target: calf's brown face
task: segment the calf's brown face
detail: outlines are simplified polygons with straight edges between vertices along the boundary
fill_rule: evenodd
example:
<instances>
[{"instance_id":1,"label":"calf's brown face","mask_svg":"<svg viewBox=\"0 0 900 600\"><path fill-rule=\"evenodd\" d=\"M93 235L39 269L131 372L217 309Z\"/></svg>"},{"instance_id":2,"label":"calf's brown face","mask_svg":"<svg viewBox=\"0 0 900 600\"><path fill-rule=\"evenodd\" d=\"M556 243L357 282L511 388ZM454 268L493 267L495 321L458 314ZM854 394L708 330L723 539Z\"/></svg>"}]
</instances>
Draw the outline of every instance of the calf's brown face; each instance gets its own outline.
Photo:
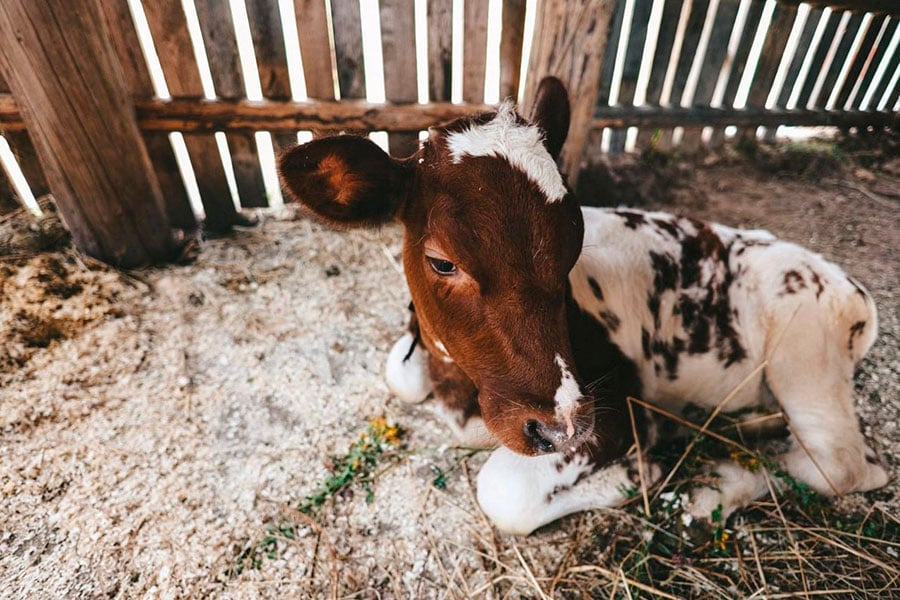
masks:
<instances>
[{"instance_id":1,"label":"calf's brown face","mask_svg":"<svg viewBox=\"0 0 900 600\"><path fill-rule=\"evenodd\" d=\"M524 455L565 450L579 444L593 427L593 400L580 392L566 322L567 275L580 254L584 226L580 210L553 162L565 139L569 118L568 99L560 81L550 78L542 81L530 123L518 116L509 104L496 111L433 129L417 153L404 160L394 160L367 139L345 136L320 139L291 150L281 158L279 167L284 185L302 204L332 224L371 226L397 219L405 226L403 264L420 327L422 341L433 356L457 366L479 388L478 403L488 429L509 448Z\"/></svg>"}]
</instances>

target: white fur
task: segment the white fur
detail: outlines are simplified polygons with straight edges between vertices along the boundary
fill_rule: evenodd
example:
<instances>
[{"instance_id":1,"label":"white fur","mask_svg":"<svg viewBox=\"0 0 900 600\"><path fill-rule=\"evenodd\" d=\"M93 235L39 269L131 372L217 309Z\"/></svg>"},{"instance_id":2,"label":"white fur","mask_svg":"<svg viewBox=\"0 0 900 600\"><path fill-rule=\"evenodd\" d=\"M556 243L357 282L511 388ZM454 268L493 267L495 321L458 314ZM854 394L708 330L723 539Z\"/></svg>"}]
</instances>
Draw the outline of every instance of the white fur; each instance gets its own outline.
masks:
<instances>
[{"instance_id":1,"label":"white fur","mask_svg":"<svg viewBox=\"0 0 900 600\"><path fill-rule=\"evenodd\" d=\"M432 390L432 383L428 374L428 354L422 347L421 343L417 343L416 347L411 356L405 362L403 358L407 355L414 341L414 337L411 333L407 333L394 344L390 352L386 365L386 379L389 387L394 394L403 401L410 403L419 403L426 399Z\"/></svg>"},{"instance_id":2,"label":"white fur","mask_svg":"<svg viewBox=\"0 0 900 600\"><path fill-rule=\"evenodd\" d=\"M494 448L498 446L499 442L488 430L482 418L477 416L470 417L460 426L462 412L449 409L442 403L438 402L434 409L435 413L450 429L459 445L471 448Z\"/></svg>"},{"instance_id":3,"label":"white fur","mask_svg":"<svg viewBox=\"0 0 900 600\"><path fill-rule=\"evenodd\" d=\"M561 202L567 191L556 164L543 144L543 134L537 126L518 123L513 105L509 102L504 102L500 107L495 118L486 124L474 125L463 131L451 133L447 137L447 144L452 156L453 162L457 164L466 156L492 156L505 158L516 168L525 173L532 182L536 184L547 197L547 203Z\"/></svg>"},{"instance_id":4,"label":"white fur","mask_svg":"<svg viewBox=\"0 0 900 600\"><path fill-rule=\"evenodd\" d=\"M559 366L561 373L561 381L554 395L555 409L557 419L566 423L567 428L566 433L570 439L575 433L573 418L577 407L577 402L582 397L579 385L570 371L564 359L559 354L555 354L555 362Z\"/></svg>"}]
</instances>

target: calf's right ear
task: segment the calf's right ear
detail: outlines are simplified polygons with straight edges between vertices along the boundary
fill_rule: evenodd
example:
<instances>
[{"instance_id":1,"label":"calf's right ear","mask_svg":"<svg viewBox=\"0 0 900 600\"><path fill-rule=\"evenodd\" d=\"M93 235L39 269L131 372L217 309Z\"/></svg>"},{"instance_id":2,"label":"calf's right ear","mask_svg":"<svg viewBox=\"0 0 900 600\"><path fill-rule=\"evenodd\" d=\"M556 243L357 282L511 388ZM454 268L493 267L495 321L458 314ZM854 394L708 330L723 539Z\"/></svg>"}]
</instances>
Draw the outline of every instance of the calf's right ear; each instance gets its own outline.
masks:
<instances>
[{"instance_id":1,"label":"calf's right ear","mask_svg":"<svg viewBox=\"0 0 900 600\"><path fill-rule=\"evenodd\" d=\"M281 181L291 196L324 220L334 225L375 226L393 220L407 194L410 169L401 162L392 158L374 143L367 139L349 135L323 138L292 148L280 156L278 167Z\"/></svg>"}]
</instances>

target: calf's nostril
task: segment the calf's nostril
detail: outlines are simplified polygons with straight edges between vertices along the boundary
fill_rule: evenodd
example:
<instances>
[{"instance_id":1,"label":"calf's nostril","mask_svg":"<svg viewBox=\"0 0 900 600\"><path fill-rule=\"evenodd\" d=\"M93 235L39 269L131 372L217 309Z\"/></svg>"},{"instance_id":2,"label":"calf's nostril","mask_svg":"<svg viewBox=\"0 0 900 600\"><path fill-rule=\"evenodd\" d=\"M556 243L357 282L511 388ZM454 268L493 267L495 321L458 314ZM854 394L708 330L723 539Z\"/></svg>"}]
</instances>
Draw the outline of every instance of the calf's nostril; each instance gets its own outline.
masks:
<instances>
[{"instance_id":1,"label":"calf's nostril","mask_svg":"<svg viewBox=\"0 0 900 600\"><path fill-rule=\"evenodd\" d=\"M535 448L543 452L554 452L555 446L553 442L542 435L542 424L534 419L530 419L526 421L524 428L526 435L533 444Z\"/></svg>"}]
</instances>

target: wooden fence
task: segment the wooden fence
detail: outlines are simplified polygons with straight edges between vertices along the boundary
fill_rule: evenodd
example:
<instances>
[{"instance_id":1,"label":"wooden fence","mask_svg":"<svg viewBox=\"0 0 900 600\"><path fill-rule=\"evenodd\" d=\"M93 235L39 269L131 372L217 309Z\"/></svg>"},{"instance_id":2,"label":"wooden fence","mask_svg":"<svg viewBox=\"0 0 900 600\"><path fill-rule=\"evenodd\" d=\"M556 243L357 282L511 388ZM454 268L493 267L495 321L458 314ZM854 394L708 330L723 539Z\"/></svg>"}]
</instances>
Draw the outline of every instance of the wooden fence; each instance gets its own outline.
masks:
<instances>
[{"instance_id":1,"label":"wooden fence","mask_svg":"<svg viewBox=\"0 0 900 600\"><path fill-rule=\"evenodd\" d=\"M542 73L558 74L573 91L573 125L562 166L574 180L586 148L594 145L609 153L680 146L689 151L723 143L727 126L739 127L739 135L773 137L778 125L897 128L900 64L900 2L893 0L778 0L506 0L497 18L490 0L241 0L230 3L225 0L4 0L0 9L0 75L0 130L33 194L53 193L70 227L85 227L94 238L118 227L85 208L91 187L79 188L64 158L71 136L87 137L82 162L97 153L97 160L115 168L117 155L103 156L101 135L128 136L133 121L145 148L130 166L138 173L147 155L151 200L137 200L117 212L135 211L147 202L160 204L163 212L144 215L158 227L195 229L198 196L209 229L225 229L244 220L237 208L269 206L266 183L271 161L260 160L259 132L270 132L275 152L297 141L297 132L389 132L388 147L397 156L415 151L419 132L432 124L485 108L486 72L499 81L499 97L528 95ZM127 125L108 133L103 122L60 134L44 111L65 111L60 102L74 105L67 121L90 121L76 104L103 104L78 86L110 87L108 111L117 114L119 79L128 102L120 117ZM362 8L378 10L385 103L366 100L366 78L379 76L365 69ZM100 257L127 265L160 257L156 252L130 254L86 237L82 245ZM260 96L248 99L255 75L244 71L237 26L249 27ZM26 72L42 61L60 80L56 91ZM427 57L427 95L423 98L417 86L417 42ZM0 171L0 212L16 195L9 179ZM302 81L291 75L292 43L302 56ZM86 77L84 69L98 61L107 70ZM490 71L488 56L500 56L497 73ZM74 11L75 3L86 13L77 18L58 14ZM425 39L417 39L417 22L424 23ZM141 31L148 31L153 45L142 44ZM164 82L155 80L153 66L159 64ZM65 47L54 55L52 35ZM86 50L70 42L87 36Z\"/></svg>"}]
</instances>

